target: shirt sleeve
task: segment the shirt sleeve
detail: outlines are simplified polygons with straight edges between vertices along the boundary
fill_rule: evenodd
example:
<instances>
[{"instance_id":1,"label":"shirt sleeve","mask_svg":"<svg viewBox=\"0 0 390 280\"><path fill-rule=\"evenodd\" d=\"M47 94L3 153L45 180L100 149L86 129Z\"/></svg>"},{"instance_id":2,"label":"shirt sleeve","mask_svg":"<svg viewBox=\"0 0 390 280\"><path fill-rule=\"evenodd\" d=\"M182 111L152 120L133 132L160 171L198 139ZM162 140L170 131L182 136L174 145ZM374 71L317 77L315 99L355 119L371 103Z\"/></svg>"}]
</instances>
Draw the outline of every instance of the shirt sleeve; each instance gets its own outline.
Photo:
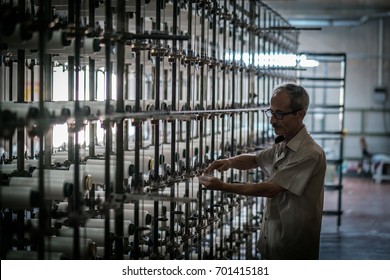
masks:
<instances>
[{"instance_id":1,"label":"shirt sleeve","mask_svg":"<svg viewBox=\"0 0 390 280\"><path fill-rule=\"evenodd\" d=\"M305 155L304 157L295 159L293 158L284 166L280 170L276 171L270 179L270 181L299 196L301 196L305 189L309 181L315 172L318 165L319 159L312 155Z\"/></svg>"},{"instance_id":2,"label":"shirt sleeve","mask_svg":"<svg viewBox=\"0 0 390 280\"><path fill-rule=\"evenodd\" d=\"M275 152L275 151L273 147L266 149L259 152L255 157L255 159L258 165L265 174L267 176L269 176L271 174L272 170L273 160Z\"/></svg>"}]
</instances>

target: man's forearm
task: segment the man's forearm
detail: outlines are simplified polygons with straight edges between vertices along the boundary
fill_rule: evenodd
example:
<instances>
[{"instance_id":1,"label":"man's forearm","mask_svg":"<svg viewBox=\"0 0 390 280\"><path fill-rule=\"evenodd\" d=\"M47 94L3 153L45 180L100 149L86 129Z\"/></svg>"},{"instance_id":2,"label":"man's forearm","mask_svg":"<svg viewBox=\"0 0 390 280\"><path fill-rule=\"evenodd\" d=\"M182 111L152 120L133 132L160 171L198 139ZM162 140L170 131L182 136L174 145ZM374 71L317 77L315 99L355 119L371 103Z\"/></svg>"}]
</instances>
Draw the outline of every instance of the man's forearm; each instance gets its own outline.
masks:
<instances>
[{"instance_id":1,"label":"man's forearm","mask_svg":"<svg viewBox=\"0 0 390 280\"><path fill-rule=\"evenodd\" d=\"M263 182L259 183L248 183L240 184L228 183L224 183L216 189L226 192L233 193L241 195L249 196L268 197L273 197L279 193L286 190L280 186L271 182Z\"/></svg>"},{"instance_id":2,"label":"man's forearm","mask_svg":"<svg viewBox=\"0 0 390 280\"><path fill-rule=\"evenodd\" d=\"M255 156L252 154L244 154L229 158L230 163L230 167L235 169L244 170L252 169L257 167L257 162L256 164Z\"/></svg>"}]
</instances>

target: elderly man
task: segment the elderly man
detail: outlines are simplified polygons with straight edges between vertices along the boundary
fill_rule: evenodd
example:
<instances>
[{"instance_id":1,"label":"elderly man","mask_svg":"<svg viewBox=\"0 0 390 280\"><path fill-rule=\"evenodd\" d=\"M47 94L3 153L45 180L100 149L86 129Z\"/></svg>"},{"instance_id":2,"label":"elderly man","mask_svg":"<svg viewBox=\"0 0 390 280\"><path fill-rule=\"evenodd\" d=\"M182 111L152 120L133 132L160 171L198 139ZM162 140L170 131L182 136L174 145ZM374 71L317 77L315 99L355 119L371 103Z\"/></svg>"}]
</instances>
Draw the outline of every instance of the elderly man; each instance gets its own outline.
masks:
<instances>
[{"instance_id":1,"label":"elderly man","mask_svg":"<svg viewBox=\"0 0 390 280\"><path fill-rule=\"evenodd\" d=\"M305 89L298 85L290 83L276 87L270 101L270 108L264 111L268 117L277 137L274 145L255 154L244 154L229 158L214 161L205 171L205 175L199 178L200 182L208 189L239 194L242 195L267 197L266 206L262 222L260 239L257 246L263 259L318 259L323 208L323 189L326 166L326 158L323 150L313 139L308 132L303 122L309 105L309 97ZM243 170L251 169L259 167L266 173L268 179L262 182L237 184L224 182L217 178L209 175L215 170L221 172L233 168Z\"/></svg>"}]
</instances>

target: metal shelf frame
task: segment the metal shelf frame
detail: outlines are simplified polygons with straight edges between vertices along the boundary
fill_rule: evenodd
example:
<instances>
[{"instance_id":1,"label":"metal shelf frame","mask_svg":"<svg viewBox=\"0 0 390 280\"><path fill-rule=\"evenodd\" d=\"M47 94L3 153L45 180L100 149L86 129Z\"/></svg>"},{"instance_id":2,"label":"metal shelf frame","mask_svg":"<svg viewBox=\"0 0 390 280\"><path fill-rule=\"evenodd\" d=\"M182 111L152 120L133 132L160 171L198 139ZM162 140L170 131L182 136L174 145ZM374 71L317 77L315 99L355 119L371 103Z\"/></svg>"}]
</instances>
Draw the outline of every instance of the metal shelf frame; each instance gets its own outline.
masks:
<instances>
[{"instance_id":1,"label":"metal shelf frame","mask_svg":"<svg viewBox=\"0 0 390 280\"><path fill-rule=\"evenodd\" d=\"M344 127L345 101L346 71L346 54L342 53L305 53L300 53L306 55L308 59L318 61L318 66L306 70L298 75L298 82L308 90L311 100L311 106L308 113L309 124L308 129L313 136L324 149L327 154L327 175L325 181L324 215L337 216L337 227L341 227L342 207L343 177L342 167L343 161L343 149L345 132ZM328 200L327 192L337 192L336 209L326 209ZM337 115L336 119L332 116Z\"/></svg>"}]
</instances>

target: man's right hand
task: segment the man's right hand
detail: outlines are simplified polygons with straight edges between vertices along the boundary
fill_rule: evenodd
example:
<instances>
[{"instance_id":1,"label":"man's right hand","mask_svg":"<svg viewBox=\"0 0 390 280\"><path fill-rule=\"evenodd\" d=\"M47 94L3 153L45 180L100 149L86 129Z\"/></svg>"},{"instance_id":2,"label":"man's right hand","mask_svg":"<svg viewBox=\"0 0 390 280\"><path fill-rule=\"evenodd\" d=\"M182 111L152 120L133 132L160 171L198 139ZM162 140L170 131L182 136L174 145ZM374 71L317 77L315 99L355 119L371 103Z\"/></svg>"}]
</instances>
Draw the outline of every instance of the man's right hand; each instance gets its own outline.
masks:
<instances>
[{"instance_id":1,"label":"man's right hand","mask_svg":"<svg viewBox=\"0 0 390 280\"><path fill-rule=\"evenodd\" d=\"M216 160L211 163L205 170L204 174L206 175L210 175L214 170L218 170L220 172L225 171L231 168L231 163L229 159L219 159L221 160Z\"/></svg>"}]
</instances>

